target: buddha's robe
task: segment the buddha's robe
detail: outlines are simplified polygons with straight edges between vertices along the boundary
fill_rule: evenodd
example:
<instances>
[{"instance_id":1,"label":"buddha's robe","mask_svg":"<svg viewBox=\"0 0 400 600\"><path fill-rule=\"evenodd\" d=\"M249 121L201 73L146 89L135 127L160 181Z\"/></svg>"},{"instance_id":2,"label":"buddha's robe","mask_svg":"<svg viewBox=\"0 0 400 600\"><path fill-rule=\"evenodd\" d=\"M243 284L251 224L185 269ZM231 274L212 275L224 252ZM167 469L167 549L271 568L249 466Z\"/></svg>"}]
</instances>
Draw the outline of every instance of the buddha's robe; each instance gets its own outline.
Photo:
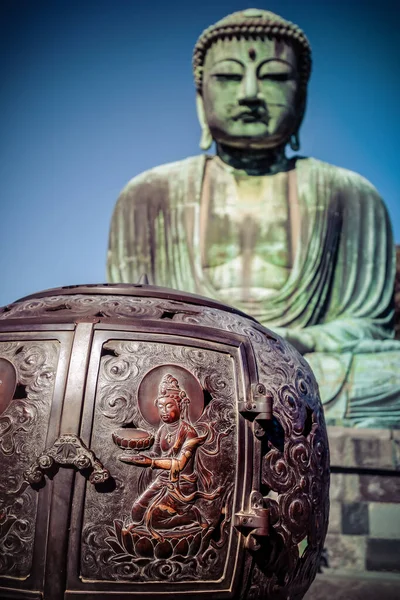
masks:
<instances>
[{"instance_id":1,"label":"buddha's robe","mask_svg":"<svg viewBox=\"0 0 400 600\"><path fill-rule=\"evenodd\" d=\"M219 298L228 304L235 302L239 302L243 311L257 318L262 315L265 300L282 288L289 276L293 264L292 239L290 224L292 216L288 201L289 177L287 172L278 173L270 177L260 176L249 177L245 172L231 168L215 156L214 159L207 161L207 167L203 180L200 219L200 250L203 275L217 292Z\"/></svg>"},{"instance_id":2,"label":"buddha's robe","mask_svg":"<svg viewBox=\"0 0 400 600\"><path fill-rule=\"evenodd\" d=\"M289 216L295 214L296 227L292 224L286 240L290 250L280 266L289 270L278 285L266 281L260 286L263 267L254 270L258 275L256 301L249 311L249 296L241 297L240 289L233 290L220 285L221 277L213 276L213 248L208 248L212 235L205 230L204 201L204 174L207 170L211 196L216 193L216 207L222 198L214 169L208 167L219 158L198 156L178 162L154 168L134 178L122 192L115 209L111 226L108 261L108 277L111 282L137 282L142 273L147 273L152 284L175 288L221 300L251 314L264 325L287 338L304 354L317 377L328 423L376 427L400 427L400 343L393 339L393 313L394 249L389 218L385 206L373 186L360 175L311 158L297 159L291 177L295 182L295 207L288 201ZM277 249L271 248L271 261L264 243L263 264L276 264ZM279 254L284 257L284 243Z\"/></svg>"}]
</instances>

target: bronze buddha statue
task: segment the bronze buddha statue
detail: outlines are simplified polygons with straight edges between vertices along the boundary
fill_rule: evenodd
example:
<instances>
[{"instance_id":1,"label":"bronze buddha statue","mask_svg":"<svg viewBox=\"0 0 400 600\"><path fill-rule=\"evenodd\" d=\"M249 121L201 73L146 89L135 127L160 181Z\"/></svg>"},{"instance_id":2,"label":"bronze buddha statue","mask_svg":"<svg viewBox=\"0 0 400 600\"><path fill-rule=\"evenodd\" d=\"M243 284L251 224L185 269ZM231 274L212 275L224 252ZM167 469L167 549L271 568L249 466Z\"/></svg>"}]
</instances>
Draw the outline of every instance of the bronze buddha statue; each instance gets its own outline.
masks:
<instances>
[{"instance_id":1,"label":"bronze buddha statue","mask_svg":"<svg viewBox=\"0 0 400 600\"><path fill-rule=\"evenodd\" d=\"M356 173L310 158L285 156L288 143L295 152L299 149L299 131L306 105L307 86L311 68L311 50L306 36L297 26L266 10L250 9L229 15L202 33L195 47L193 64L197 95L197 109L202 130L201 149L206 150L216 141L217 155L200 155L149 170L132 179L121 193L112 218L108 259L108 277L111 282L135 282L146 271L152 284L168 286L214 298L243 310L292 343L306 358L317 377L328 423L367 427L398 427L400 423L400 342L393 341L393 286L395 267L391 226L385 206L372 184Z\"/></svg>"}]
</instances>

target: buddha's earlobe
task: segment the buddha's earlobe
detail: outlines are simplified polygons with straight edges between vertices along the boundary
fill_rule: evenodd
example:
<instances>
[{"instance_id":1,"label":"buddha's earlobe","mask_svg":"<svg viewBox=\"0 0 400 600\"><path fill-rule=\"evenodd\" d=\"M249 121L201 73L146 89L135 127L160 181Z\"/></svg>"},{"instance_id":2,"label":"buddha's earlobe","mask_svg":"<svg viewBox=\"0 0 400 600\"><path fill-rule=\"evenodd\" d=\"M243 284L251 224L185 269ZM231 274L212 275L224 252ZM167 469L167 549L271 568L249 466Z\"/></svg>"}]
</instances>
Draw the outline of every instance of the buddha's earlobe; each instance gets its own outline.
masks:
<instances>
[{"instance_id":1,"label":"buddha's earlobe","mask_svg":"<svg viewBox=\"0 0 400 600\"><path fill-rule=\"evenodd\" d=\"M304 93L299 103L296 111L297 117L296 131L291 135L289 141L289 145L292 151L296 152L300 150L300 146L299 131L304 115L306 106L306 94Z\"/></svg>"},{"instance_id":2,"label":"buddha's earlobe","mask_svg":"<svg viewBox=\"0 0 400 600\"><path fill-rule=\"evenodd\" d=\"M202 132L199 146L200 146L201 149L206 151L207 150L211 147L213 140L208 125L205 125L203 129L202 127Z\"/></svg>"},{"instance_id":3,"label":"buddha's earlobe","mask_svg":"<svg viewBox=\"0 0 400 600\"><path fill-rule=\"evenodd\" d=\"M299 135L297 131L296 133L292 134L289 141L290 149L291 147L292 151L297 152L300 148L300 146Z\"/></svg>"},{"instance_id":4,"label":"buddha's earlobe","mask_svg":"<svg viewBox=\"0 0 400 600\"><path fill-rule=\"evenodd\" d=\"M207 150L211 147L213 140L211 133L206 120L204 108L203 100L200 94L197 94L196 99L196 105L197 113L202 132L199 146L203 150Z\"/></svg>"}]
</instances>

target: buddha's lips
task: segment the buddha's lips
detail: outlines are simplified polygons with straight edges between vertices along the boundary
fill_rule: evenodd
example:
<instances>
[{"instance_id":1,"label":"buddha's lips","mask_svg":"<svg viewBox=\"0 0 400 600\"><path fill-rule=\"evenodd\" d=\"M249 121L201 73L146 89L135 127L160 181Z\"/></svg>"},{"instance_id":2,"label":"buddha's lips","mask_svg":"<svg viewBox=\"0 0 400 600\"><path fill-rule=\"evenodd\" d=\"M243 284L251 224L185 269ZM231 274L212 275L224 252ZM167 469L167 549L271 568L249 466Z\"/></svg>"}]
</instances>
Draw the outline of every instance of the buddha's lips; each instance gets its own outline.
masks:
<instances>
[{"instance_id":1,"label":"buddha's lips","mask_svg":"<svg viewBox=\"0 0 400 600\"><path fill-rule=\"evenodd\" d=\"M231 118L235 121L240 120L250 122L256 121L260 121L268 123L269 119L269 115L265 109L258 109L254 110L245 110L238 113Z\"/></svg>"}]
</instances>

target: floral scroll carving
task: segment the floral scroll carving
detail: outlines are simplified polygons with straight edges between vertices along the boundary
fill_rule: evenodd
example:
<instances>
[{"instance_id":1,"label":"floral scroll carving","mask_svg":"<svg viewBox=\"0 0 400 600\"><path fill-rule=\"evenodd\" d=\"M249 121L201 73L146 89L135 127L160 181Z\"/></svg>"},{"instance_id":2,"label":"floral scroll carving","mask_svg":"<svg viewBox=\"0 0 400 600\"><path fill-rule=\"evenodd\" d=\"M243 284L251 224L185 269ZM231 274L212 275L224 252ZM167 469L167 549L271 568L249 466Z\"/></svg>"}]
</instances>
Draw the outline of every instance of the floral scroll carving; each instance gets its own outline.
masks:
<instances>
[{"instance_id":1,"label":"floral scroll carving","mask_svg":"<svg viewBox=\"0 0 400 600\"><path fill-rule=\"evenodd\" d=\"M29 465L32 456L40 453L45 443L59 353L59 342L43 341L19 341L17 342L0 342L0 357L10 362L15 369L17 383L14 396L0 416L0 451L3 468L0 474L0 574L18 577L25 577L29 574L31 566L37 505L37 494L24 483L24 472Z\"/></svg>"},{"instance_id":2,"label":"floral scroll carving","mask_svg":"<svg viewBox=\"0 0 400 600\"><path fill-rule=\"evenodd\" d=\"M50 319L55 322L66 317L73 319L80 318L91 318L121 320L158 320L167 319L174 322L215 328L238 333L248 336L252 340L261 341L265 335L266 330L255 322L241 315L201 305L195 305L188 302L167 299L135 296L101 295L90 296L78 293L72 296L66 295L58 295L30 300L22 300L0 309L0 320L13 319L32 319L43 318Z\"/></svg>"},{"instance_id":3,"label":"floral scroll carving","mask_svg":"<svg viewBox=\"0 0 400 600\"><path fill-rule=\"evenodd\" d=\"M253 343L260 371L260 381L266 385L273 398L273 410L275 431L271 431L265 444L262 462L262 480L264 497L271 516L271 534L262 559L254 564L248 594L249 598L267 597L278 600L294 589L299 598L303 597L317 571L326 533L329 510L329 449L322 406L319 401L317 384L305 360L290 346L281 340L269 340L271 351L281 356L277 370L265 350L265 344Z\"/></svg>"},{"instance_id":4,"label":"floral scroll carving","mask_svg":"<svg viewBox=\"0 0 400 600\"><path fill-rule=\"evenodd\" d=\"M92 317L120 319L160 319L166 311L176 310L178 303L180 309L195 314L199 311L191 305L183 306L179 303L170 302L165 300L130 296L90 296L77 294L72 296L52 296L31 300L21 301L0 309L0 319L22 319L36 317L50 317L55 320L66 316L81 317Z\"/></svg>"}]
</instances>

